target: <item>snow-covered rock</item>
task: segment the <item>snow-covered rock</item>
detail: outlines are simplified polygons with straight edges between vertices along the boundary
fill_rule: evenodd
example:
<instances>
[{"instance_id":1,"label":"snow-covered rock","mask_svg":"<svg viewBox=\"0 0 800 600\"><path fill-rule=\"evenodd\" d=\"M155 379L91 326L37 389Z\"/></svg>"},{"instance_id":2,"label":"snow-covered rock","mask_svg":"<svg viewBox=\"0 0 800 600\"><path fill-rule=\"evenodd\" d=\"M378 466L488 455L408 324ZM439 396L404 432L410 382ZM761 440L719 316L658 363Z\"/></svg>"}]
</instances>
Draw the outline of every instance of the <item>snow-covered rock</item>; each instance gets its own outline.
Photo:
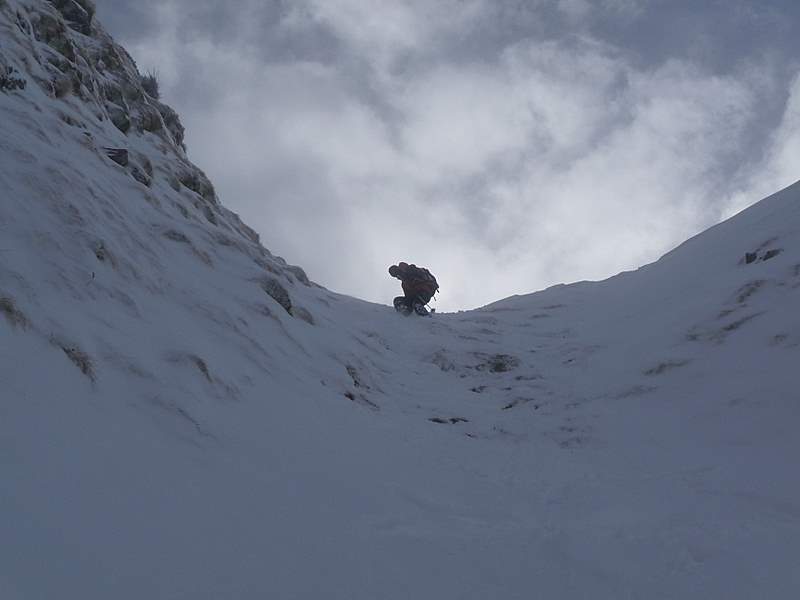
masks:
<instances>
[{"instance_id":1,"label":"snow-covered rock","mask_svg":"<svg viewBox=\"0 0 800 600\"><path fill-rule=\"evenodd\" d=\"M800 186L793 186L683 244L657 262L602 282L583 282L507 299L475 311L416 318L325 290L261 246L257 235L221 204L206 176L187 159L179 117L149 92L133 61L95 22L90 1L0 0L0 475L0 595L4 598L373 598L794 597L800 589L800 482L795 474L800 408L796 371L800 352Z\"/></svg>"}]
</instances>

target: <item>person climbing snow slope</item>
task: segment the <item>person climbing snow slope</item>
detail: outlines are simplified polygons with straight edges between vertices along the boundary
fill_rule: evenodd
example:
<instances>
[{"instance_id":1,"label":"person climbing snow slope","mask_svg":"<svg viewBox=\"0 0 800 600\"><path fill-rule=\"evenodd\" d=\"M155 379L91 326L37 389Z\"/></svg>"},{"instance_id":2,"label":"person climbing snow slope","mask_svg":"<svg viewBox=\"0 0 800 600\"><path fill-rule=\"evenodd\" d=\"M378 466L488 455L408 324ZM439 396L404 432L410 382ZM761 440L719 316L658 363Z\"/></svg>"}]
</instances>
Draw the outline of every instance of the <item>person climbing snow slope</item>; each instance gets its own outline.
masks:
<instances>
[{"instance_id":1,"label":"person climbing snow slope","mask_svg":"<svg viewBox=\"0 0 800 600\"><path fill-rule=\"evenodd\" d=\"M439 288L436 278L425 268L403 262L389 267L389 274L401 281L404 295L395 298L393 303L396 310L406 315L410 315L412 311L424 317L429 314L425 307L430 301Z\"/></svg>"}]
</instances>

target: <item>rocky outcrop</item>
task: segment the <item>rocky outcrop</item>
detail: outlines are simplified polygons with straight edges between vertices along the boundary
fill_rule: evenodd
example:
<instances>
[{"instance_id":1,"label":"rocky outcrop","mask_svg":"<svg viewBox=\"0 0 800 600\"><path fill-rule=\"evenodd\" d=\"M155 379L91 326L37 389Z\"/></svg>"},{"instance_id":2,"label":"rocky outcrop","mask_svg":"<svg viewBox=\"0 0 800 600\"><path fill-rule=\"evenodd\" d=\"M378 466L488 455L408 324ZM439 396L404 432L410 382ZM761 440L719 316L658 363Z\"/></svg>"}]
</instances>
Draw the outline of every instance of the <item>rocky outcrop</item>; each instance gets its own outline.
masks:
<instances>
[{"instance_id":1,"label":"rocky outcrop","mask_svg":"<svg viewBox=\"0 0 800 600\"><path fill-rule=\"evenodd\" d=\"M156 206L172 207L181 218L191 223L207 223L216 230L209 239L232 239L228 247L245 254L273 278L262 287L292 316L309 323L315 322L310 312L293 304L288 289L298 283L305 286L313 285L301 268L290 265L261 246L258 234L221 205L215 188L204 172L190 161L186 153L184 128L176 111L161 101L155 73L141 74L133 59L123 47L119 46L95 19L95 6L93 0L0 0L0 32L18 43L0 45L0 93L17 95L40 111L41 91L54 102L54 108L63 123L80 130L83 145L97 153L111 169L122 169L134 180L152 192L146 195L147 201ZM207 252L194 251L205 263L211 266L213 258ZM175 231L182 231L184 223L176 224ZM163 195L170 188L168 201Z\"/></svg>"},{"instance_id":2,"label":"rocky outcrop","mask_svg":"<svg viewBox=\"0 0 800 600\"><path fill-rule=\"evenodd\" d=\"M185 152L184 129L176 112L158 99L153 83L153 74L142 76L130 55L109 36L100 25L94 22L95 6L92 0L50 0L29 4L0 4L0 10L7 11L22 33L41 43L31 55L37 59L38 65L30 65L29 78L7 63L0 47L0 90L11 91L24 88L31 80L52 97L62 99L74 97L86 103L100 122L109 122L125 135L153 135L158 138L176 177L208 202L217 204L217 197L206 175L188 160Z\"/></svg>"},{"instance_id":3,"label":"rocky outcrop","mask_svg":"<svg viewBox=\"0 0 800 600\"><path fill-rule=\"evenodd\" d=\"M7 67L3 68L0 68L0 90L5 92L25 89L27 84L26 80L19 76L19 75L13 67Z\"/></svg>"},{"instance_id":4,"label":"rocky outcrop","mask_svg":"<svg viewBox=\"0 0 800 600\"><path fill-rule=\"evenodd\" d=\"M287 290L276 278L267 276L259 280L259 284L266 293L281 306L285 309L287 313L292 314L292 304L290 296Z\"/></svg>"},{"instance_id":5,"label":"rocky outcrop","mask_svg":"<svg viewBox=\"0 0 800 600\"><path fill-rule=\"evenodd\" d=\"M93 0L50 0L53 5L59 10L71 28L85 35L90 35L92 23L96 10Z\"/></svg>"},{"instance_id":6,"label":"rocky outcrop","mask_svg":"<svg viewBox=\"0 0 800 600\"><path fill-rule=\"evenodd\" d=\"M126 149L114 148L105 148L106 153L109 158L114 162L123 167L127 167L129 164L129 154Z\"/></svg>"}]
</instances>

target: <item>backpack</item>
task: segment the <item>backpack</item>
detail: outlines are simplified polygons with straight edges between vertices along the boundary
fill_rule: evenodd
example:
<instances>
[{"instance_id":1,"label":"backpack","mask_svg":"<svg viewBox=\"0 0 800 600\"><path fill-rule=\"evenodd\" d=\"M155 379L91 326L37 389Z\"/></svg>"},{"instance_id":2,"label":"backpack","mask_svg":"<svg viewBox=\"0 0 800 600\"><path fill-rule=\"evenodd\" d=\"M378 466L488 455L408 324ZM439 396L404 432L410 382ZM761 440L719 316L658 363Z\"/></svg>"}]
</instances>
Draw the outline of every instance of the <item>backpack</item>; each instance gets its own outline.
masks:
<instances>
[{"instance_id":1,"label":"backpack","mask_svg":"<svg viewBox=\"0 0 800 600\"><path fill-rule=\"evenodd\" d=\"M429 270L425 268L421 268L411 263L407 271L410 279L417 281L423 282L431 287L434 291L438 291L439 287L438 283L435 277L431 274Z\"/></svg>"}]
</instances>

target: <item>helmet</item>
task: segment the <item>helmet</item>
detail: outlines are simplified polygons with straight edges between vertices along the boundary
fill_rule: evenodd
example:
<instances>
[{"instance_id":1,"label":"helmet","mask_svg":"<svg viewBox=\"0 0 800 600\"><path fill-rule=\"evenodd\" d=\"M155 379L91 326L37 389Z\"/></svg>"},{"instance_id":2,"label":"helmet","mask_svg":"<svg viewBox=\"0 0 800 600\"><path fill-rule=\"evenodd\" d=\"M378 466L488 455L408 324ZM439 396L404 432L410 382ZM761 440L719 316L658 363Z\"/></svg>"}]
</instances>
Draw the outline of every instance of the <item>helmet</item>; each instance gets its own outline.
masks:
<instances>
[{"instance_id":1,"label":"helmet","mask_svg":"<svg viewBox=\"0 0 800 600\"><path fill-rule=\"evenodd\" d=\"M393 277L398 277L400 273L400 269L399 269L398 265L392 265L389 269L389 274Z\"/></svg>"}]
</instances>

